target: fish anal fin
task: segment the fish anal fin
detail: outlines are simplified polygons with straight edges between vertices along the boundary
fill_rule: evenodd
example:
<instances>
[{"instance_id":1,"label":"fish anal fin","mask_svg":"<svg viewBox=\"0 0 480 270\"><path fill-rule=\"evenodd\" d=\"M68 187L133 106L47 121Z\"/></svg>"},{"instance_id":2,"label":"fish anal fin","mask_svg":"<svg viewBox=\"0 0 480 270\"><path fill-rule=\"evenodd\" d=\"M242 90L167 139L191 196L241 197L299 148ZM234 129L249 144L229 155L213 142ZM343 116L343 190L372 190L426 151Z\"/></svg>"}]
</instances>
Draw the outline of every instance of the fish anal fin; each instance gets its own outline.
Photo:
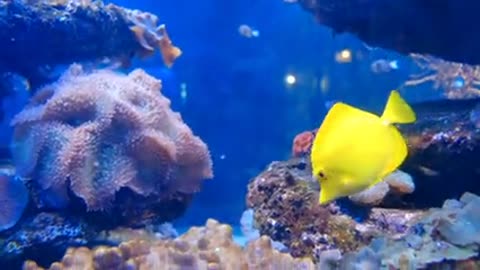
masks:
<instances>
[{"instance_id":1,"label":"fish anal fin","mask_svg":"<svg viewBox=\"0 0 480 270\"><path fill-rule=\"evenodd\" d=\"M388 126L391 130L392 138L392 143L390 149L392 149L388 162L385 166L382 172L380 177L384 178L385 177L399 168L399 167L404 161L408 154L408 150L407 146L403 137L397 129L397 128L393 126Z\"/></svg>"},{"instance_id":2,"label":"fish anal fin","mask_svg":"<svg viewBox=\"0 0 480 270\"><path fill-rule=\"evenodd\" d=\"M397 91L393 90L391 92L386 105L383 113L381 117L382 120L388 123L397 123L401 124L412 123L416 121L416 115L412 109L407 103L400 95Z\"/></svg>"}]
</instances>

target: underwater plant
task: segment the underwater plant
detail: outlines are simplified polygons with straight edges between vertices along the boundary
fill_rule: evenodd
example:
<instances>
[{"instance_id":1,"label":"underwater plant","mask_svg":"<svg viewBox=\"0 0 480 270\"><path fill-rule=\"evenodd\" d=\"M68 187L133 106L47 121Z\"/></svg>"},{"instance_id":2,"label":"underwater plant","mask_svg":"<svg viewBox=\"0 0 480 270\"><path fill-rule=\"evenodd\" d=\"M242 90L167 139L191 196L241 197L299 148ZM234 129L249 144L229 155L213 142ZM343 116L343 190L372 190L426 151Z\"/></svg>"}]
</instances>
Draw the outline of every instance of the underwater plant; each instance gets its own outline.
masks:
<instances>
[{"instance_id":1,"label":"underwater plant","mask_svg":"<svg viewBox=\"0 0 480 270\"><path fill-rule=\"evenodd\" d=\"M87 73L78 65L73 65L58 82L44 87L33 97L29 105L11 121L15 129L12 149L18 175L29 178L38 207L61 208L67 207L74 197L81 199L88 211L107 210L111 209L120 192L125 189L130 191L140 198L153 197L161 200L176 192L190 194L198 191L200 183L203 179L212 177L212 162L206 144L192 132L182 120L180 115L170 110L170 101L160 94L161 82L139 69L133 71L126 76L112 71L104 70Z\"/></svg>"}]
</instances>

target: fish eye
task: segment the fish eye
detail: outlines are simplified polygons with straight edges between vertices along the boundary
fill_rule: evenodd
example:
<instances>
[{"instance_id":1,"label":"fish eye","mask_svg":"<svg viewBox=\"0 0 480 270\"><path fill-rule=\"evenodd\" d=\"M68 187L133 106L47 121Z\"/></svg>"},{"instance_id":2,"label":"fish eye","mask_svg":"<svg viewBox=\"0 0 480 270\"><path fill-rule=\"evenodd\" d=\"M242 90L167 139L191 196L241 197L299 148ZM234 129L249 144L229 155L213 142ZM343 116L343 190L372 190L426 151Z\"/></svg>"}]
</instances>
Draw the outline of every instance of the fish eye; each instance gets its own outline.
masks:
<instances>
[{"instance_id":1,"label":"fish eye","mask_svg":"<svg viewBox=\"0 0 480 270\"><path fill-rule=\"evenodd\" d=\"M323 179L324 177L325 179L325 174L321 171L318 173L318 177Z\"/></svg>"}]
</instances>

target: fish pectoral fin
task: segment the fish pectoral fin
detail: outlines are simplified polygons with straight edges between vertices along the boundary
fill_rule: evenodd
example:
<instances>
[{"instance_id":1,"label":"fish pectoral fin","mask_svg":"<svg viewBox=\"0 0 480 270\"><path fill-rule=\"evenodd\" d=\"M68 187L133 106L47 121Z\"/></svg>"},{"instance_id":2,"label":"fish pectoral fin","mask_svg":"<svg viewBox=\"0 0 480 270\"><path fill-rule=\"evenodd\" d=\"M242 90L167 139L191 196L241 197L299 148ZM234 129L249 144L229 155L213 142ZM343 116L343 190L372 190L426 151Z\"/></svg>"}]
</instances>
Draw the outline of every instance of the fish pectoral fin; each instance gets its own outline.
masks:
<instances>
[{"instance_id":1,"label":"fish pectoral fin","mask_svg":"<svg viewBox=\"0 0 480 270\"><path fill-rule=\"evenodd\" d=\"M397 91L393 90L391 92L386 105L383 113L381 117L382 120L388 123L400 123L398 124L412 123L416 121L416 115L412 109L407 103L400 95Z\"/></svg>"}]
</instances>

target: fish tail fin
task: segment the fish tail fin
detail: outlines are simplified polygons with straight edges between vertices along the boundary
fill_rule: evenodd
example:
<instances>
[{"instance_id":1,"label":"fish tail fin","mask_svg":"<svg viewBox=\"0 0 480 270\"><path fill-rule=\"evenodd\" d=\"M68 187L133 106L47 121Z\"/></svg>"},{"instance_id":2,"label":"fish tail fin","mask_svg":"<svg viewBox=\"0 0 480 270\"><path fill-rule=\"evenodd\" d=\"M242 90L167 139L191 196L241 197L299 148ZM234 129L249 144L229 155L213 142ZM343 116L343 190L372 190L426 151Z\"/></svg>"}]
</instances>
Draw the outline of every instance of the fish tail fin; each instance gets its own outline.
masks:
<instances>
[{"instance_id":1,"label":"fish tail fin","mask_svg":"<svg viewBox=\"0 0 480 270\"><path fill-rule=\"evenodd\" d=\"M391 92L386 105L383 113L381 117L382 120L390 124L397 123L401 124L412 123L416 121L416 115L412 109L407 103L400 95L397 91L393 90Z\"/></svg>"}]
</instances>

